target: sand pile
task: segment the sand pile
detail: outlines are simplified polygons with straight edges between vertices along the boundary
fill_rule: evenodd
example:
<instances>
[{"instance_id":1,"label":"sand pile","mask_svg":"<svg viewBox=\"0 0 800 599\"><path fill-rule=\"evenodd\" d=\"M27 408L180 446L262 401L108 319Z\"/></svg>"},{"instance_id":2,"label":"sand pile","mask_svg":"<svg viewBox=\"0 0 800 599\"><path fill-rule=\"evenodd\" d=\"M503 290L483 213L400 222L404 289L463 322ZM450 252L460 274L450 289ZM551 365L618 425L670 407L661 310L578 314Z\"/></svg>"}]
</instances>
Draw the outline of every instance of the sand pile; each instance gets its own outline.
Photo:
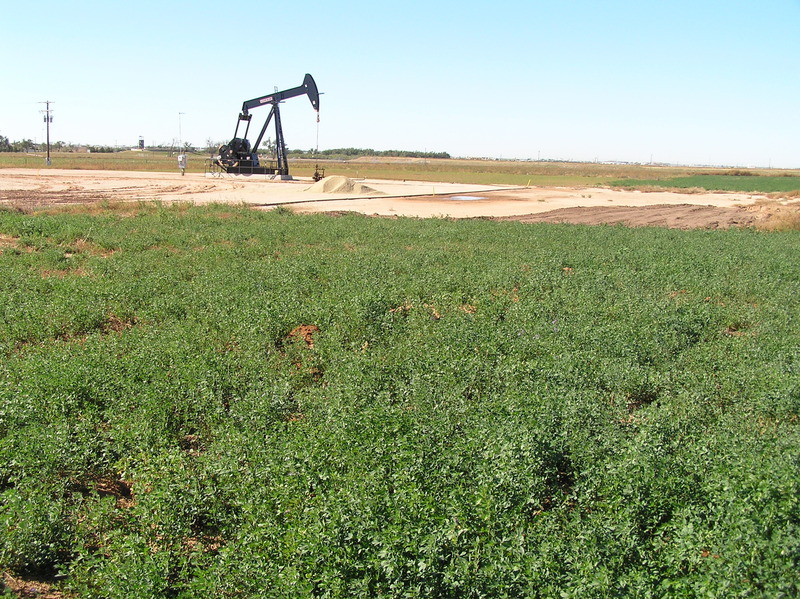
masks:
<instances>
[{"instance_id":1,"label":"sand pile","mask_svg":"<svg viewBox=\"0 0 800 599\"><path fill-rule=\"evenodd\" d=\"M344 176L330 176L322 179L305 190L314 193L330 193L353 194L384 195L380 192L369 186L354 181Z\"/></svg>"}]
</instances>

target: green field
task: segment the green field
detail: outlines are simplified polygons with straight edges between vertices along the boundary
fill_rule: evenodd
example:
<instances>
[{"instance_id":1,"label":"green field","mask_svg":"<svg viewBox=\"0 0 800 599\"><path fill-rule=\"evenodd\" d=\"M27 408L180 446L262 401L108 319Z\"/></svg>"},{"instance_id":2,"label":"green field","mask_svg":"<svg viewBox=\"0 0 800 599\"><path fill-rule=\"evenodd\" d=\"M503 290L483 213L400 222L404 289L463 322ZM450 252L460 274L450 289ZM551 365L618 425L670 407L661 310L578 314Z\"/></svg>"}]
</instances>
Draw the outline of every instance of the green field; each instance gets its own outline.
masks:
<instances>
[{"instance_id":1,"label":"green field","mask_svg":"<svg viewBox=\"0 0 800 599\"><path fill-rule=\"evenodd\" d=\"M694 189L706 191L718 191L785 194L793 192L800 195L800 176L795 176L788 173L783 175L774 176L764 175L697 174L688 176L659 179L629 179L609 181L609 185L618 187L639 188Z\"/></svg>"},{"instance_id":2,"label":"green field","mask_svg":"<svg viewBox=\"0 0 800 599\"><path fill-rule=\"evenodd\" d=\"M29 214L0 212L0 571L51 581L55 588L89 597L793 597L800 593L800 236L749 230L699 231L413 219L378 219L252 211L228 206L193 207L132 204L118 210Z\"/></svg>"},{"instance_id":3,"label":"green field","mask_svg":"<svg viewBox=\"0 0 800 599\"><path fill-rule=\"evenodd\" d=\"M125 151L113 153L97 153L53 152L51 156L51 167L45 166L45 156L40 153L33 154L15 153L0 153L0 168L61 169L92 170L170 172L177 172L177 153L150 151L141 152L137 151ZM204 164L209 155L197 154L188 154L188 172L204 173Z\"/></svg>"}]
</instances>

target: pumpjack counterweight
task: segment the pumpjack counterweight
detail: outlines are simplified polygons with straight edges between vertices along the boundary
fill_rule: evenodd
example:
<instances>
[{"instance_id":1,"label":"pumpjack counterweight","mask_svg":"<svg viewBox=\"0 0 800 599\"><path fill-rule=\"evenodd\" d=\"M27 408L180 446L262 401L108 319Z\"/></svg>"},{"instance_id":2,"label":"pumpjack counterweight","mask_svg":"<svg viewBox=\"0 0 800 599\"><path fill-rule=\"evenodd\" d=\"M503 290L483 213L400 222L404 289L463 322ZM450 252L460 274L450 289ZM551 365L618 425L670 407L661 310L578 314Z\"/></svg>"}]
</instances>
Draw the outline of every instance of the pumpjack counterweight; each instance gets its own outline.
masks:
<instances>
[{"instance_id":1,"label":"pumpjack counterweight","mask_svg":"<svg viewBox=\"0 0 800 599\"><path fill-rule=\"evenodd\" d=\"M289 178L289 167L279 108L279 104L287 99L303 95L307 95L314 109L319 113L319 93L315 82L311 74L306 74L303 82L300 86L245 101L239 114L233 140L220 146L214 162L228 173L241 174L257 174L274 175ZM275 124L275 161L262 162L259 157L258 148L271 121ZM254 143L249 142L248 135L252 117L249 110L270 104L270 111ZM242 123L246 123L243 135L239 137L239 130Z\"/></svg>"}]
</instances>

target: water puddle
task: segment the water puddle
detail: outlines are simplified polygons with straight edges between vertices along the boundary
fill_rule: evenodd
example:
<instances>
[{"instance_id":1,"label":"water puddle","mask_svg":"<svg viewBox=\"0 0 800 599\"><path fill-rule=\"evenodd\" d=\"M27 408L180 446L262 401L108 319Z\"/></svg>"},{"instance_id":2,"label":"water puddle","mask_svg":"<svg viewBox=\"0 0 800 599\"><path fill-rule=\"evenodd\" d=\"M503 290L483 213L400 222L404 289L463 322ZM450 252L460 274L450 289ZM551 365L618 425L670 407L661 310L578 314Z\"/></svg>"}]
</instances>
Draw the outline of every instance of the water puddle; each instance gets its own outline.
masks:
<instances>
[{"instance_id":1,"label":"water puddle","mask_svg":"<svg viewBox=\"0 0 800 599\"><path fill-rule=\"evenodd\" d=\"M464 195L453 195L448 197L448 199L464 201L469 201L484 200L488 198L484 197L485 196Z\"/></svg>"}]
</instances>

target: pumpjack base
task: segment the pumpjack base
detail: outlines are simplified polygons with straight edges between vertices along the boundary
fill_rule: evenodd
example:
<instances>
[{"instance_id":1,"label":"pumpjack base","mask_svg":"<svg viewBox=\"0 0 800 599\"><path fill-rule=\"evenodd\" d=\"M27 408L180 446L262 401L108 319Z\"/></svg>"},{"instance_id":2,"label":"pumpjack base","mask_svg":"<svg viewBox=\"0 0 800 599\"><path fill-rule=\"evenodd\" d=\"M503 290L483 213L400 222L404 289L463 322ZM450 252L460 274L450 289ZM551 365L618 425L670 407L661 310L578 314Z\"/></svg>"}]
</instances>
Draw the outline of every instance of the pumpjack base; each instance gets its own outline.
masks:
<instances>
[{"instance_id":1,"label":"pumpjack base","mask_svg":"<svg viewBox=\"0 0 800 599\"><path fill-rule=\"evenodd\" d=\"M262 175L270 179L283 180L293 180L292 176L288 174L281 174L275 173L275 171L271 169L255 167L254 168L246 167L229 167L221 169L228 174L235 175Z\"/></svg>"},{"instance_id":2,"label":"pumpjack base","mask_svg":"<svg viewBox=\"0 0 800 599\"><path fill-rule=\"evenodd\" d=\"M260 173L244 173L228 172L223 170L221 171L210 171L205 173L206 178L240 178L249 179L251 178L272 181L298 181L290 175L258 174Z\"/></svg>"},{"instance_id":3,"label":"pumpjack base","mask_svg":"<svg viewBox=\"0 0 800 599\"><path fill-rule=\"evenodd\" d=\"M236 166L224 165L215 160L206 160L206 175L212 177L235 176L246 176L244 177L256 176L271 180L279 180L290 181L295 179L289 174L281 174L275 167L265 166L238 165Z\"/></svg>"},{"instance_id":4,"label":"pumpjack base","mask_svg":"<svg viewBox=\"0 0 800 599\"><path fill-rule=\"evenodd\" d=\"M263 167L237 166L222 166L221 168L227 172L230 173L246 174L273 175L277 173L274 169Z\"/></svg>"}]
</instances>

